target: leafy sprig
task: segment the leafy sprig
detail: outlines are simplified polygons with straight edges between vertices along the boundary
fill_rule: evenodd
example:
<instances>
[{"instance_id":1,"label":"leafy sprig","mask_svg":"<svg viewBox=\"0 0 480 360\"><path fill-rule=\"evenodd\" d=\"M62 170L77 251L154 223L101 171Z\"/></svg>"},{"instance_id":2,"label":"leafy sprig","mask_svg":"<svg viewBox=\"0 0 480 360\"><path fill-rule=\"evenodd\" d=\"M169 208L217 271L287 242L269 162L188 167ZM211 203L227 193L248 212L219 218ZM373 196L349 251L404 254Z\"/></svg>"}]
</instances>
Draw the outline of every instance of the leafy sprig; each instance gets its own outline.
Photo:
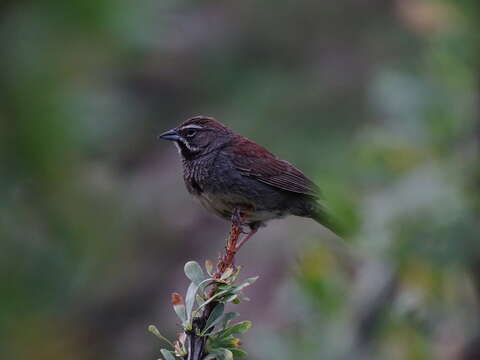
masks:
<instances>
[{"instance_id":1,"label":"leafy sprig","mask_svg":"<svg viewBox=\"0 0 480 360\"><path fill-rule=\"evenodd\" d=\"M233 319L240 314L233 312L225 312L225 308L228 303L237 304L243 300L250 300L242 294L242 290L256 281L259 277L254 277L241 281L236 281L241 269L240 265L236 267L230 266L220 274L213 273L213 263L207 259L205 263L205 272L197 262L193 261L187 262L184 267L185 274L190 281L184 300L180 294L172 293L172 304L175 312L180 320L183 330L178 339L172 342L162 335L154 325L150 325L148 329L152 333L168 346L168 348L161 348L161 354L165 360L175 360L185 357L188 353L187 334L194 332L195 336L205 338L206 350L207 354L203 360L231 360L244 357L247 353L240 348L241 342L236 336L245 332L251 327L251 321L232 323ZM195 319L206 318L202 327L195 326ZM209 311L205 312L208 305Z\"/></svg>"}]
</instances>

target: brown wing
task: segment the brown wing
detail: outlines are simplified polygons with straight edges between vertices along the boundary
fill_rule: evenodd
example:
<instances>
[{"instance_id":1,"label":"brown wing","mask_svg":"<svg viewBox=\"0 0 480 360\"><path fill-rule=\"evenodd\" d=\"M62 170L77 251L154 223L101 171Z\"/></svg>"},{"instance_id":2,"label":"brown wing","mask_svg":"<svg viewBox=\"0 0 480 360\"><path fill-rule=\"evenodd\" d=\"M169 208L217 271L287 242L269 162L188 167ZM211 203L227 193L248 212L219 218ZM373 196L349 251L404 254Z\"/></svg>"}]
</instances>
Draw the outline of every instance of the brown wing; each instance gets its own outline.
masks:
<instances>
[{"instance_id":1,"label":"brown wing","mask_svg":"<svg viewBox=\"0 0 480 360\"><path fill-rule=\"evenodd\" d=\"M234 166L245 176L252 177L271 186L279 188L288 191L307 195L318 198L320 193L319 188L298 169L285 160L278 159L277 157L261 146L245 138L235 139L232 145L232 149L234 153L233 160Z\"/></svg>"}]
</instances>

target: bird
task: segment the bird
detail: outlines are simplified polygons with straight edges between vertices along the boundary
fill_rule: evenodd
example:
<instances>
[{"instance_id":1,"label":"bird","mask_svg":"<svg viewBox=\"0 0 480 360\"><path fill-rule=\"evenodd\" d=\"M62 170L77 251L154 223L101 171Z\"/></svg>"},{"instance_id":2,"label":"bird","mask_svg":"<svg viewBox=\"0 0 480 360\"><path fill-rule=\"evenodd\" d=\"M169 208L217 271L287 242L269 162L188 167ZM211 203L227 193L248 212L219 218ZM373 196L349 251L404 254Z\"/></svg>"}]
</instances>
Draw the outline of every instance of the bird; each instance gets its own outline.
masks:
<instances>
[{"instance_id":1,"label":"bird","mask_svg":"<svg viewBox=\"0 0 480 360\"><path fill-rule=\"evenodd\" d=\"M300 170L285 160L280 159L265 148L235 132L212 117L200 115L189 118L178 126L160 134L158 138L174 142L182 160L184 181L188 192L198 199L205 208L224 219L232 221L236 224L248 226L249 231L238 245L238 249L244 244L263 226L270 220L282 218L291 215L310 218L339 235L339 226L321 201L320 191L317 185Z\"/></svg>"}]
</instances>

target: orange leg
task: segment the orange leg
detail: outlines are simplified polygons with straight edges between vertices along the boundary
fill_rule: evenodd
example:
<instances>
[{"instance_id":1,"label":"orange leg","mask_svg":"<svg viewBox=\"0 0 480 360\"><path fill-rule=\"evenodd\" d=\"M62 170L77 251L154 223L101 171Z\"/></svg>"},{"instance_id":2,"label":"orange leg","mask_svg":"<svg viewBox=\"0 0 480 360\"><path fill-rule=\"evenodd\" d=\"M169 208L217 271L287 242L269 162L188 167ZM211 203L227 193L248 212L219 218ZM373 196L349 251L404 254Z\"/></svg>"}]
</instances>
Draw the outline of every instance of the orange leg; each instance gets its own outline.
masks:
<instances>
[{"instance_id":1,"label":"orange leg","mask_svg":"<svg viewBox=\"0 0 480 360\"><path fill-rule=\"evenodd\" d=\"M258 227L253 227L249 233L242 239L240 241L236 246L236 251L238 251L253 235L258 231Z\"/></svg>"}]
</instances>

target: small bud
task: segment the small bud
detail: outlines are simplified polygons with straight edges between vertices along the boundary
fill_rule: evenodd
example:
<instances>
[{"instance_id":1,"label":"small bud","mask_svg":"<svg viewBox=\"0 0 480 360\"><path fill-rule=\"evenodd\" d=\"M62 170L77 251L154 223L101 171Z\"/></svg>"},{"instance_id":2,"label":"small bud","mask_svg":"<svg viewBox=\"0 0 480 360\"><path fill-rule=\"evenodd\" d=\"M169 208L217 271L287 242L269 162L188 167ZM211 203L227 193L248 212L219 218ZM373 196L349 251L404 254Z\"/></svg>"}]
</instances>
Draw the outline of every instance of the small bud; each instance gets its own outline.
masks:
<instances>
[{"instance_id":1,"label":"small bud","mask_svg":"<svg viewBox=\"0 0 480 360\"><path fill-rule=\"evenodd\" d=\"M155 325L149 325L148 327L148 331L152 333L153 334L158 337L162 335L160 333L159 331Z\"/></svg>"},{"instance_id":2,"label":"small bud","mask_svg":"<svg viewBox=\"0 0 480 360\"><path fill-rule=\"evenodd\" d=\"M173 344L165 337L160 333L156 326L152 325L149 325L148 327L148 331L150 332L158 338L165 342L166 343L173 347Z\"/></svg>"},{"instance_id":3,"label":"small bud","mask_svg":"<svg viewBox=\"0 0 480 360\"><path fill-rule=\"evenodd\" d=\"M183 300L182 296L178 293L174 292L171 296L171 301L172 305L179 305L183 304Z\"/></svg>"},{"instance_id":4,"label":"small bud","mask_svg":"<svg viewBox=\"0 0 480 360\"><path fill-rule=\"evenodd\" d=\"M230 342L230 346L235 347L240 347L242 344L241 340L237 338L232 338Z\"/></svg>"},{"instance_id":5,"label":"small bud","mask_svg":"<svg viewBox=\"0 0 480 360\"><path fill-rule=\"evenodd\" d=\"M207 259L205 262L205 266L207 273L211 276L213 273L213 262L211 260Z\"/></svg>"}]
</instances>

